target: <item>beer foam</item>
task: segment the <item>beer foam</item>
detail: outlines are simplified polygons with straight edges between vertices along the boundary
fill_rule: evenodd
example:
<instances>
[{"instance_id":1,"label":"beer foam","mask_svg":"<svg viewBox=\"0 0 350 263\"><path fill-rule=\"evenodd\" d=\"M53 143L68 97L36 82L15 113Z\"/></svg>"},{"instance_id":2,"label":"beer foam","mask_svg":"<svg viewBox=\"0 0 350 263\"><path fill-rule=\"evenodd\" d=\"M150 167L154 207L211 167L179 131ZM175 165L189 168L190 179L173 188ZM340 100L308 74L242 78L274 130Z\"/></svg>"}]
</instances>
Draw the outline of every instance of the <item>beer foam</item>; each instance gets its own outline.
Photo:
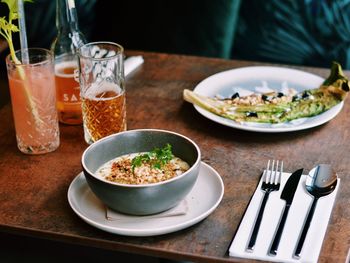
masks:
<instances>
[{"instance_id":1,"label":"beer foam","mask_svg":"<svg viewBox=\"0 0 350 263\"><path fill-rule=\"evenodd\" d=\"M122 88L118 85L117 84L104 81L99 83L94 83L89 86L83 93L82 95L84 98L96 100L109 100L116 97L120 96L123 92ZM101 98L95 97L98 95L105 92L110 92L108 91L117 93L118 95L114 97L105 98Z\"/></svg>"},{"instance_id":2,"label":"beer foam","mask_svg":"<svg viewBox=\"0 0 350 263\"><path fill-rule=\"evenodd\" d=\"M55 75L64 78L73 78L74 76L74 72L73 74L69 74L63 73L64 68L77 68L78 66L76 61L63 61L65 62L61 62L55 65Z\"/></svg>"}]
</instances>

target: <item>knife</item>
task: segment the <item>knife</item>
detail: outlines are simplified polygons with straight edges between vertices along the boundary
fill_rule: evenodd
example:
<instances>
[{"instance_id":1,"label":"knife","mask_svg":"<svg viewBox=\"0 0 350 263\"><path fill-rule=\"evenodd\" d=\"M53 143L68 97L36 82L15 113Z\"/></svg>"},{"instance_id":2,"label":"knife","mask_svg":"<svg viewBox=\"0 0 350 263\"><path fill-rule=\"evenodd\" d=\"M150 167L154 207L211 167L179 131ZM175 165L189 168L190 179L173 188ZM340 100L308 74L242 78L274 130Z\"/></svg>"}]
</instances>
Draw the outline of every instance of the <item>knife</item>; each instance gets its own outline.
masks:
<instances>
[{"instance_id":1,"label":"knife","mask_svg":"<svg viewBox=\"0 0 350 263\"><path fill-rule=\"evenodd\" d=\"M281 199L286 201L286 204L276 232L271 246L269 251L269 255L275 256L276 255L283 230L290 207L292 203L294 196L296 190L303 171L303 169L299 169L291 174L285 185L280 197Z\"/></svg>"}]
</instances>

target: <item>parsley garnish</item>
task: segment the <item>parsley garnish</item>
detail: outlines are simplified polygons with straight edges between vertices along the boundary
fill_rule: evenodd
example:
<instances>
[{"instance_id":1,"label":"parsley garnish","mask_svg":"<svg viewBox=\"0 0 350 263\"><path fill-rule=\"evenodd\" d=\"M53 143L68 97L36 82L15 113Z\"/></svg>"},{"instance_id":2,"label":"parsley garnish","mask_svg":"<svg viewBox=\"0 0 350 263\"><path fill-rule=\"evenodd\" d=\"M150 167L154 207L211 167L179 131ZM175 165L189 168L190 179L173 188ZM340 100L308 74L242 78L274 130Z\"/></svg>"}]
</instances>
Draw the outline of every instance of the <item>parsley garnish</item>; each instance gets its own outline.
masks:
<instances>
[{"instance_id":1,"label":"parsley garnish","mask_svg":"<svg viewBox=\"0 0 350 263\"><path fill-rule=\"evenodd\" d=\"M161 169L161 167L167 163L174 157L172 153L172 148L170 144L166 144L163 148L155 148L151 151L137 156L132 159L132 170L134 171L135 167L138 167L142 165L142 164L149 163L152 167L157 169Z\"/></svg>"}]
</instances>

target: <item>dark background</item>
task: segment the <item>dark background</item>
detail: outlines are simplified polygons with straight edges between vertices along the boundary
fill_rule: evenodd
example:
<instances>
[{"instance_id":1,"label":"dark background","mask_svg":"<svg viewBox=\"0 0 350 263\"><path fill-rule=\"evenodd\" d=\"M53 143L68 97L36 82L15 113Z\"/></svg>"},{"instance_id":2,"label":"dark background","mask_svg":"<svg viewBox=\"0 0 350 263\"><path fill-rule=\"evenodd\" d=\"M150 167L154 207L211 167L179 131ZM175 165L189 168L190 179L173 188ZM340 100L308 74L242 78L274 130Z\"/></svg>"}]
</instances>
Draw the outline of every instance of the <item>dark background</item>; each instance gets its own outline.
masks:
<instances>
[{"instance_id":1,"label":"dark background","mask_svg":"<svg viewBox=\"0 0 350 263\"><path fill-rule=\"evenodd\" d=\"M76 6L81 30L89 41L111 41L119 43L127 50L140 50L222 58L227 59L238 59L329 68L333 60L340 62L344 69L350 69L350 0L271 0L267 1L255 0L150 0L146 1L90 0L76 0ZM56 0L34 0L34 2L25 4L27 31L29 47L38 47L49 48L57 33L55 22L56 12ZM0 107L9 100L6 72L5 59L8 49L0 53ZM8 12L7 7L4 3L0 3L0 17L6 16ZM19 49L18 38L18 33L14 33L15 48Z\"/></svg>"}]
</instances>

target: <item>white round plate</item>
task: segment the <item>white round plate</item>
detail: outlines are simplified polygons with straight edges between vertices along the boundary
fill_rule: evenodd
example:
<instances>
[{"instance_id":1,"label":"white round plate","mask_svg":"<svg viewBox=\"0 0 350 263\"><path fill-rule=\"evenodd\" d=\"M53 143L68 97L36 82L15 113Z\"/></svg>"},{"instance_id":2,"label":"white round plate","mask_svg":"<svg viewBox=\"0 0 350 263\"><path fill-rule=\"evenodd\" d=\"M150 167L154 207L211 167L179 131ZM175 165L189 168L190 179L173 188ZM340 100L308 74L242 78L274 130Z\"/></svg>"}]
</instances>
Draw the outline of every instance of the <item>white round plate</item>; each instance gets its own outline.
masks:
<instances>
[{"instance_id":1,"label":"white round plate","mask_svg":"<svg viewBox=\"0 0 350 263\"><path fill-rule=\"evenodd\" d=\"M223 97L231 97L234 93L234 88L241 88L248 90L255 91L255 87L263 85L263 82L266 82L269 88L279 90L286 85L290 88L293 88L299 92L308 89L318 88L323 83L324 79L316 75L298 70L280 67L258 66L252 67L245 67L226 71L215 74L203 80L195 87L194 92L205 96L212 97L219 95ZM231 127L244 130L259 132L268 132L272 133L279 132L286 132L306 129L321 125L327 122L336 116L341 110L343 106L343 101L329 110L319 115L313 117L297 119L287 123L275 124L266 124L247 122L236 122L216 115L194 104L195 109L203 116L215 122Z\"/></svg>"},{"instance_id":2,"label":"white round plate","mask_svg":"<svg viewBox=\"0 0 350 263\"><path fill-rule=\"evenodd\" d=\"M174 232L188 227L197 223L205 218L214 211L222 199L224 191L224 187L223 182L219 174L210 166L202 161L198 178L192 190L185 198L188 206L187 214L178 216L154 218L155 217L143 217L143 220L133 220L136 216L130 216L130 220L118 220L110 221L106 219L106 209L103 203L93 194L88 185L82 172L72 182L68 190L68 202L75 213L86 222L91 225L102 230L112 233L129 236L154 236Z\"/></svg>"}]
</instances>

